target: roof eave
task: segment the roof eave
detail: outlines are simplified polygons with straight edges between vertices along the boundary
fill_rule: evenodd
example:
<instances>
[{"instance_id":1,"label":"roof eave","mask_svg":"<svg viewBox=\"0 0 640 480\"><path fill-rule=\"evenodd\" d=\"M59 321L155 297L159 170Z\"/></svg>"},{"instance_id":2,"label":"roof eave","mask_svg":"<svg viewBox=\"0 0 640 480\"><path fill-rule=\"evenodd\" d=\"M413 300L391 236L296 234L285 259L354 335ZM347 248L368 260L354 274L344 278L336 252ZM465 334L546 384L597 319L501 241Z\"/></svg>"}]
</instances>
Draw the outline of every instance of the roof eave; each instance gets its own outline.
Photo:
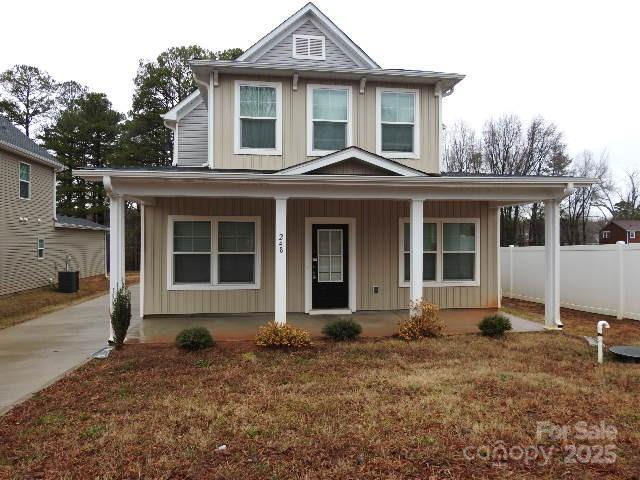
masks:
<instances>
[{"instance_id":1,"label":"roof eave","mask_svg":"<svg viewBox=\"0 0 640 480\"><path fill-rule=\"evenodd\" d=\"M55 171L59 171L63 169L64 165L58 161L44 157L28 150L17 146L7 142L3 140L0 140L0 147L11 152L28 158L32 160L46 165L47 166L52 167Z\"/></svg>"}]
</instances>

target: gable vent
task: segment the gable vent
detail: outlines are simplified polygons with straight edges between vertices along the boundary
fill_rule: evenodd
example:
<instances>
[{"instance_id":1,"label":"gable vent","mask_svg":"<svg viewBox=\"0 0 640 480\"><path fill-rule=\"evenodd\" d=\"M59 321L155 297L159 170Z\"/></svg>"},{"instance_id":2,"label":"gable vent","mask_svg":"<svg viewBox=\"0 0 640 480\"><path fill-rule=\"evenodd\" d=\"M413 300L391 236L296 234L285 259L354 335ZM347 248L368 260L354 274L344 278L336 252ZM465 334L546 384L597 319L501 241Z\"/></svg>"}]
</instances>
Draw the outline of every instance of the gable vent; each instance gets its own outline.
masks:
<instances>
[{"instance_id":1,"label":"gable vent","mask_svg":"<svg viewBox=\"0 0 640 480\"><path fill-rule=\"evenodd\" d=\"M293 35L293 58L304 59L325 60L325 36L295 35Z\"/></svg>"}]
</instances>

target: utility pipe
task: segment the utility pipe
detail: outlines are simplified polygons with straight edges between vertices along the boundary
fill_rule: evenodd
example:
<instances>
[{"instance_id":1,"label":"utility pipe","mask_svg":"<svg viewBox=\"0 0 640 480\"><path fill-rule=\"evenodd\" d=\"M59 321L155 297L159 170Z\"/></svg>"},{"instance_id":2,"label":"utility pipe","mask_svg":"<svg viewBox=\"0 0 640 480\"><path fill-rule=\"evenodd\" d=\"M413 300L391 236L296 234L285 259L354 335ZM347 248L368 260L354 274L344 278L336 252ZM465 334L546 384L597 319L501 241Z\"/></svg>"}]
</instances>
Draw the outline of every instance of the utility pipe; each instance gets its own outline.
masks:
<instances>
[{"instance_id":1,"label":"utility pipe","mask_svg":"<svg viewBox=\"0 0 640 480\"><path fill-rule=\"evenodd\" d=\"M598 359L598 363L601 364L603 363L603 327L607 329L611 327L607 321L602 320L597 323L597 337Z\"/></svg>"}]
</instances>

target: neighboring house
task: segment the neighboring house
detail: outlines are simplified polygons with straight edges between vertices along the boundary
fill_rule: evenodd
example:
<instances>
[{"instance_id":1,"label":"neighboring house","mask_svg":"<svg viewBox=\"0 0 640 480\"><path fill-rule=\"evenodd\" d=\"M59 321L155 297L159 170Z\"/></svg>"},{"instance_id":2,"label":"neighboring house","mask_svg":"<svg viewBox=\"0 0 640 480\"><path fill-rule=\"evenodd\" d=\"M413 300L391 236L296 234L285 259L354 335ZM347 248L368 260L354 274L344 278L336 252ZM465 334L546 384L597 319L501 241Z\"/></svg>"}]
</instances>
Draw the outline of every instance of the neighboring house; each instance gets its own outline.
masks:
<instances>
[{"instance_id":1,"label":"neighboring house","mask_svg":"<svg viewBox=\"0 0 640 480\"><path fill-rule=\"evenodd\" d=\"M640 220L619 220L613 219L600 230L599 239L599 244L614 244L621 241L627 244L632 243L640 243Z\"/></svg>"},{"instance_id":2,"label":"neighboring house","mask_svg":"<svg viewBox=\"0 0 640 480\"><path fill-rule=\"evenodd\" d=\"M105 273L105 233L108 229L103 226L83 219L60 216L56 216L55 174L63 166L55 158L12 125L7 119L0 117L0 295L43 286L57 281L57 271L65 268L67 257L70 270L79 270L81 278Z\"/></svg>"},{"instance_id":3,"label":"neighboring house","mask_svg":"<svg viewBox=\"0 0 640 480\"><path fill-rule=\"evenodd\" d=\"M285 323L287 312L346 314L358 310L407 310L411 301L428 300L443 308L496 307L499 303L499 207L543 200L547 220L548 296L547 326L559 326L558 264L559 260L559 203L573 188L592 184L592 179L564 177L508 177L442 174L442 101L464 77L458 74L382 68L315 6L309 3L257 42L235 61L195 60L190 63L199 89L162 117L175 134L173 167L161 168L87 169L73 171L79 177L103 183L110 197L112 291L123 280L124 200L142 203L141 315L272 312L276 321ZM417 32L409 32L406 41L415 44Z\"/></svg>"}]
</instances>

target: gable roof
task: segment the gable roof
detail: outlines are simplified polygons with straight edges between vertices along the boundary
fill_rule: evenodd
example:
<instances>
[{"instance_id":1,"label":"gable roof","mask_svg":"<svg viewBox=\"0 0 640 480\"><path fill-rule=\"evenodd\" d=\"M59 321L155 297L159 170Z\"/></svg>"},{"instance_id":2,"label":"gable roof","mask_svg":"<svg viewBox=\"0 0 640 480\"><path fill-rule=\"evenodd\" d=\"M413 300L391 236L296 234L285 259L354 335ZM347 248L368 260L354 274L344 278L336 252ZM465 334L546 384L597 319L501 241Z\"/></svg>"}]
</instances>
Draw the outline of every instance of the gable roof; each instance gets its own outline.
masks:
<instances>
[{"instance_id":1,"label":"gable roof","mask_svg":"<svg viewBox=\"0 0 640 480\"><path fill-rule=\"evenodd\" d=\"M63 168L63 164L61 163L43 147L37 144L13 125L9 120L0 115L0 147L22 156L23 156L59 170Z\"/></svg>"},{"instance_id":2,"label":"gable roof","mask_svg":"<svg viewBox=\"0 0 640 480\"><path fill-rule=\"evenodd\" d=\"M57 228L68 228L77 229L92 230L109 231L109 228L101 224L92 221L87 219L76 217L71 217L57 214L54 226Z\"/></svg>"},{"instance_id":3,"label":"gable roof","mask_svg":"<svg viewBox=\"0 0 640 480\"><path fill-rule=\"evenodd\" d=\"M430 176L423 172L401 164L400 163L370 152L355 146L351 146L339 151L298 164L278 171L273 175L297 175L310 173L341 162L354 159L379 169L387 171L391 175L410 177L419 176Z\"/></svg>"},{"instance_id":4,"label":"gable roof","mask_svg":"<svg viewBox=\"0 0 640 480\"><path fill-rule=\"evenodd\" d=\"M640 220L632 220L612 219L602 230L606 228L609 224L614 224L626 231L640 231Z\"/></svg>"},{"instance_id":5,"label":"gable roof","mask_svg":"<svg viewBox=\"0 0 640 480\"><path fill-rule=\"evenodd\" d=\"M255 61L265 52L282 40L286 35L310 19L317 27L326 32L333 42L337 45L349 56L357 63L364 67L373 69L381 67L370 57L323 13L316 7L313 3L309 2L299 10L262 38L242 54L237 60L240 61Z\"/></svg>"},{"instance_id":6,"label":"gable roof","mask_svg":"<svg viewBox=\"0 0 640 480\"><path fill-rule=\"evenodd\" d=\"M203 100L199 90L197 89L186 97L170 110L161 116L165 122L173 123L177 122L200 104Z\"/></svg>"}]
</instances>

